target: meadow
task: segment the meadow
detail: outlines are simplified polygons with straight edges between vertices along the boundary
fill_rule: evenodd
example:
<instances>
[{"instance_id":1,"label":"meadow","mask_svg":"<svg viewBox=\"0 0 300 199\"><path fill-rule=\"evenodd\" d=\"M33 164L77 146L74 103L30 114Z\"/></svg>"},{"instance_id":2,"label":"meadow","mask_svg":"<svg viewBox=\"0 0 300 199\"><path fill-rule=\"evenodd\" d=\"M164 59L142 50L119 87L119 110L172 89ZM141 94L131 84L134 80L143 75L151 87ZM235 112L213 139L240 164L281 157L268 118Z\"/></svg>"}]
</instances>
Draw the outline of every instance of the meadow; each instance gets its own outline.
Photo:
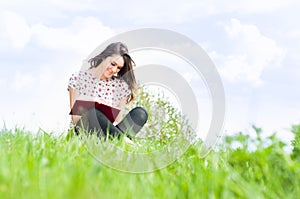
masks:
<instances>
[{"instance_id":1,"label":"meadow","mask_svg":"<svg viewBox=\"0 0 300 199\"><path fill-rule=\"evenodd\" d=\"M263 129L253 126L257 136L252 137L240 131L230 136L224 135L216 147L209 152L204 158L201 154L202 144L200 140L190 145L185 152L169 165L151 172L134 173L121 171L104 164L95 158L81 136L73 136L71 130L67 135L55 136L49 132L40 131L36 135L23 128L8 129L4 128L0 131L0 199L13 198L96 198L152 198L252 198L300 198L300 125L295 125L290 128L295 138L291 143L284 143L277 138L275 133L268 137L262 139ZM103 150L111 144L125 151L136 153L163 149L174 137L178 137L181 131L182 123L179 122L175 112L168 103L155 99L158 105L164 107L170 116L164 119L165 128L155 129L163 124L150 125L146 127L154 132L160 132L150 140L134 140L137 144L133 146L125 144L123 140L98 141L96 146L101 146ZM111 151L112 157L124 161L118 154ZM292 148L292 152L286 152L285 148L289 144ZM156 114L152 113L150 120L154 124ZM189 140L191 134L184 134L183 139Z\"/></svg>"}]
</instances>

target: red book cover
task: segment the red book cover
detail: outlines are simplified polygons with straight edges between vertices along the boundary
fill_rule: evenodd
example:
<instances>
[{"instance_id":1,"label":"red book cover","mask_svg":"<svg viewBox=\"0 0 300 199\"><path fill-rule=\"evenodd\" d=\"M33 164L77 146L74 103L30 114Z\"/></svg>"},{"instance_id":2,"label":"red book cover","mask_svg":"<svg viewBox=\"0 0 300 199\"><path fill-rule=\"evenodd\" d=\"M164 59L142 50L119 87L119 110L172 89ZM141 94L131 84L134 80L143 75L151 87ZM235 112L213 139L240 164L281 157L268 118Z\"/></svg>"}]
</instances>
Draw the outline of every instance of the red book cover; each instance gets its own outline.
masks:
<instances>
[{"instance_id":1,"label":"red book cover","mask_svg":"<svg viewBox=\"0 0 300 199\"><path fill-rule=\"evenodd\" d=\"M113 107L97 102L93 101L81 100L76 100L69 114L72 115L81 115L89 109L92 108L96 108L96 109L101 111L111 122L114 122L120 111L120 109Z\"/></svg>"}]
</instances>

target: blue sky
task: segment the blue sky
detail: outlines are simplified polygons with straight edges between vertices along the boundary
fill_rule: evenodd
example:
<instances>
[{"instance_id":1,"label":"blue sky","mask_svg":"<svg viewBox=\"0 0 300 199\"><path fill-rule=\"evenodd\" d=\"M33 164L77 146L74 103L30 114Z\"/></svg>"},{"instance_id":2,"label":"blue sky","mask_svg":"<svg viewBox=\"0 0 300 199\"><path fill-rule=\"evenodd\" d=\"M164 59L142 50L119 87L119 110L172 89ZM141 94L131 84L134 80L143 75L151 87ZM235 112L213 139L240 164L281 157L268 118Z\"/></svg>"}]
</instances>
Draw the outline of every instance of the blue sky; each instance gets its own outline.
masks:
<instances>
[{"instance_id":1,"label":"blue sky","mask_svg":"<svg viewBox=\"0 0 300 199\"><path fill-rule=\"evenodd\" d=\"M300 25L296 19L300 18L299 8L300 4L298 0L264 0L242 1L234 0L224 1L194 0L175 3L171 0L163 1L154 0L150 1L128 1L120 3L119 1L49 0L40 1L34 0L23 1L19 0L0 0L0 64L1 68L0 79L0 88L2 92L0 108L0 126L24 126L29 129L35 129L39 127L49 131L64 131L68 125L68 94L66 88L70 74L79 69L84 59L103 41L119 33L140 28L165 28L185 35L199 44L211 58L220 74L224 85L226 97L226 119L224 125L224 133L231 133L242 130L249 133L253 133L249 128L251 124L255 124L269 132L277 131L280 137L287 140L292 137L288 132L292 124L300 123L300 95L299 91L300 79Z\"/></svg>"}]
</instances>

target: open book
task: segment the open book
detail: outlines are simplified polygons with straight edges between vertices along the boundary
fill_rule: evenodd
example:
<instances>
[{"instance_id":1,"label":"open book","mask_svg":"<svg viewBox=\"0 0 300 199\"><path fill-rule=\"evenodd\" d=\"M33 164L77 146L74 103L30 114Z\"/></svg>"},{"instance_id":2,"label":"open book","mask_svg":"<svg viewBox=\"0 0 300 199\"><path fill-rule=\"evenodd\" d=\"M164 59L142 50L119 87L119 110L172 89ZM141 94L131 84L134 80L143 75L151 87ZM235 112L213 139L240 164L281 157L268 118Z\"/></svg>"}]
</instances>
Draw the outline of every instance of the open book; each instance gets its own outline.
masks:
<instances>
[{"instance_id":1,"label":"open book","mask_svg":"<svg viewBox=\"0 0 300 199\"><path fill-rule=\"evenodd\" d=\"M96 109L101 111L111 122L114 122L116 118L121 110L116 107L112 107L95 101L83 100L76 100L69 114L72 115L81 115L91 108L96 108Z\"/></svg>"}]
</instances>

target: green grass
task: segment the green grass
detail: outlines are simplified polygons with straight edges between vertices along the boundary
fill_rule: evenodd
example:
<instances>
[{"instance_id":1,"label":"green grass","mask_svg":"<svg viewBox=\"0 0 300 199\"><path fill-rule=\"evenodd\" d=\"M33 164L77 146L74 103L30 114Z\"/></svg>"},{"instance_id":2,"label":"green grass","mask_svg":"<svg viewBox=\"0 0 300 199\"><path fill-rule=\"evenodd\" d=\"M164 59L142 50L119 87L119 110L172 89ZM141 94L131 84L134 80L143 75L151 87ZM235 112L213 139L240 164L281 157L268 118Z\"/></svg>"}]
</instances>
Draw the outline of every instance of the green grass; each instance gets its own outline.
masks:
<instances>
[{"instance_id":1,"label":"green grass","mask_svg":"<svg viewBox=\"0 0 300 199\"><path fill-rule=\"evenodd\" d=\"M94 158L79 137L68 138L51 136L45 133L41 133L35 136L25 130L15 129L11 130L3 129L0 133L0 198L108 198L214 198L300 198L300 163L299 144L300 126L293 126L292 130L295 135L295 140L291 143L295 149L290 153L285 152L283 143L273 135L264 140L260 139L261 129L256 128L257 138L251 138L241 133L231 136L226 136L216 150L212 151L204 158L200 157L201 144L197 143L191 147L170 166L152 172L137 174L127 173L118 171L102 164ZM129 147L121 141L108 141L127 151L140 151L133 147ZM237 142L242 146L236 149L231 145ZM255 150L247 149L251 145ZM105 146L105 142L100 142ZM144 150L143 146L139 146Z\"/></svg>"},{"instance_id":2,"label":"green grass","mask_svg":"<svg viewBox=\"0 0 300 199\"><path fill-rule=\"evenodd\" d=\"M286 143L281 142L274 134L266 138L262 138L262 129L253 126L257 137L251 137L241 132L231 136L225 136L216 148L203 158L203 151L200 140L191 146L171 164L162 168L155 159L146 161L134 161L134 154L151 154L157 151L164 151L167 156L156 156L156 159L167 162L168 156L172 159L172 155L182 152L175 146L187 146L195 136L187 121L162 96L154 97L142 90L133 106L142 106L146 108L149 114L149 120L143 128L142 134L147 135L147 139L136 138L133 145L124 144L123 140L114 140L100 141L92 136L87 137L83 136L54 136L42 131L37 134L21 129L0 129L0 199L13 198L47 199L72 198L102 198L106 199L125 198L151 199L156 198L217 198L256 198L268 198L273 199L280 198L299 198L300 194L300 125L294 125L291 129L295 136L294 140L287 144L294 149L289 153L284 150ZM143 167L155 165L156 171L143 173ZM138 170L140 174L119 171L130 170ZM103 164L105 160L110 160L112 164Z\"/></svg>"}]
</instances>

